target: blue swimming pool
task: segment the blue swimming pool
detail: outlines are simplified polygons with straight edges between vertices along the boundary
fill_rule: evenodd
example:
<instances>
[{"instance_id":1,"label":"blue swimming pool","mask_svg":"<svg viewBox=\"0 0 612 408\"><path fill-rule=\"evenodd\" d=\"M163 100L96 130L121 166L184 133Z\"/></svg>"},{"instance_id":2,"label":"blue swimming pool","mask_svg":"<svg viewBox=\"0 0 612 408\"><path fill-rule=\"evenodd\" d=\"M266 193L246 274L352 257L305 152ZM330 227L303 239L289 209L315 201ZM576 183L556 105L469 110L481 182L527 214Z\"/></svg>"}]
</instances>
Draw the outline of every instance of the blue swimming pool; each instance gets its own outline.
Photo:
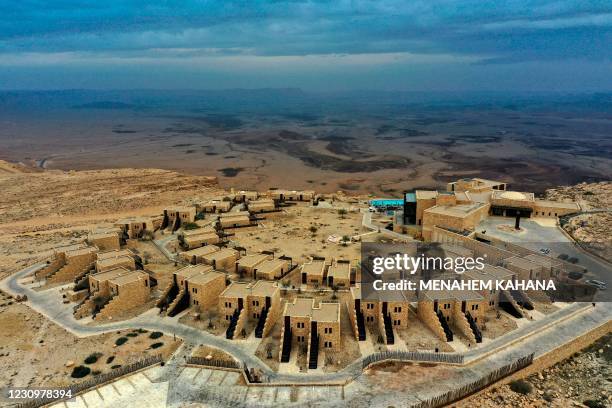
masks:
<instances>
[{"instance_id":1,"label":"blue swimming pool","mask_svg":"<svg viewBox=\"0 0 612 408\"><path fill-rule=\"evenodd\" d=\"M373 199L375 200L370 200L369 204L374 207L380 208L383 207L402 207L403 205L403 200L399 199Z\"/></svg>"}]
</instances>

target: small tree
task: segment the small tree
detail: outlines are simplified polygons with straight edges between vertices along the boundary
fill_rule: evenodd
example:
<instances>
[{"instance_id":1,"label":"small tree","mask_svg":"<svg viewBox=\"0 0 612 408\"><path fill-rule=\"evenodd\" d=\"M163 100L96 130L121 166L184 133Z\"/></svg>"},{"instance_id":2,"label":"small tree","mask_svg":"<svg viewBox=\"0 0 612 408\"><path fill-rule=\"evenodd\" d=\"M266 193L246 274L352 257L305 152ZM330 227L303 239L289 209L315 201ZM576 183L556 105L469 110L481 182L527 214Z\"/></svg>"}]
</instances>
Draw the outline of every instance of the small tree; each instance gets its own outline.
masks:
<instances>
[{"instance_id":1,"label":"small tree","mask_svg":"<svg viewBox=\"0 0 612 408\"><path fill-rule=\"evenodd\" d=\"M343 208L342 208L338 210L338 214L339 214L341 219L344 219L346 214L347 214L347 210Z\"/></svg>"},{"instance_id":2,"label":"small tree","mask_svg":"<svg viewBox=\"0 0 612 408\"><path fill-rule=\"evenodd\" d=\"M346 235L345 234L342 238L342 243L345 247L350 241L350 237Z\"/></svg>"},{"instance_id":3,"label":"small tree","mask_svg":"<svg viewBox=\"0 0 612 408\"><path fill-rule=\"evenodd\" d=\"M314 225L310 226L309 230L313 236L315 235L318 230L319 229L315 226Z\"/></svg>"}]
</instances>

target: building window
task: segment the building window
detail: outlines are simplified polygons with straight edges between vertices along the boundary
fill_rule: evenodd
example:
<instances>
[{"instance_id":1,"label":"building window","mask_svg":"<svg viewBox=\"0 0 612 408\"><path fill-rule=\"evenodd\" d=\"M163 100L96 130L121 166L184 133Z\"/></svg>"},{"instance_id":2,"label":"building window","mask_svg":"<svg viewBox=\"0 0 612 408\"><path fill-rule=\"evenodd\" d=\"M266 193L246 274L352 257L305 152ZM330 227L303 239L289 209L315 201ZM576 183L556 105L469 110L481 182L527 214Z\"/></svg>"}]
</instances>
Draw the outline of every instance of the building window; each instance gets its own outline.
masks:
<instances>
[{"instance_id":1,"label":"building window","mask_svg":"<svg viewBox=\"0 0 612 408\"><path fill-rule=\"evenodd\" d=\"M394 312L399 313L403 310L402 309L401 307L394 307Z\"/></svg>"},{"instance_id":2,"label":"building window","mask_svg":"<svg viewBox=\"0 0 612 408\"><path fill-rule=\"evenodd\" d=\"M367 309L374 309L374 304L372 303L367 303Z\"/></svg>"},{"instance_id":3,"label":"building window","mask_svg":"<svg viewBox=\"0 0 612 408\"><path fill-rule=\"evenodd\" d=\"M304 327L304 322L298 322L297 324L297 328L304 328L305 326Z\"/></svg>"}]
</instances>

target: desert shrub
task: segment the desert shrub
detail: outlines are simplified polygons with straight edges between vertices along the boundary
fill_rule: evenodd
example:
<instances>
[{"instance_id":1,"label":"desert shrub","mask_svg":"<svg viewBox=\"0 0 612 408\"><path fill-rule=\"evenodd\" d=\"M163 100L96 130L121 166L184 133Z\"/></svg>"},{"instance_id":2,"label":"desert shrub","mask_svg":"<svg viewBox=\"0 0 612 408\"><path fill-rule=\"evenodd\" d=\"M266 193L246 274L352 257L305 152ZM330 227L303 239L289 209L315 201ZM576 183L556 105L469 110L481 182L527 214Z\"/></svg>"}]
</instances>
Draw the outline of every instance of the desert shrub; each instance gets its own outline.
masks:
<instances>
[{"instance_id":1,"label":"desert shrub","mask_svg":"<svg viewBox=\"0 0 612 408\"><path fill-rule=\"evenodd\" d=\"M80 365L73 368L71 375L72 378L82 378L88 375L91 371L92 370L88 367Z\"/></svg>"},{"instance_id":2,"label":"desert shrub","mask_svg":"<svg viewBox=\"0 0 612 408\"><path fill-rule=\"evenodd\" d=\"M569 257L569 255L564 253L560 253L562 254L559 254L557 258L563 260L567 260Z\"/></svg>"},{"instance_id":3,"label":"desert shrub","mask_svg":"<svg viewBox=\"0 0 612 408\"><path fill-rule=\"evenodd\" d=\"M87 357L85 358L84 363L87 364L93 364L97 362L97 360L103 355L100 353L92 353Z\"/></svg>"},{"instance_id":4,"label":"desert shrub","mask_svg":"<svg viewBox=\"0 0 612 408\"><path fill-rule=\"evenodd\" d=\"M525 395L529 394L532 390L532 386L529 382L522 380L516 380L511 382L510 383L510 389L515 392L518 393Z\"/></svg>"},{"instance_id":5,"label":"desert shrub","mask_svg":"<svg viewBox=\"0 0 612 408\"><path fill-rule=\"evenodd\" d=\"M578 259L575 257L571 257L567 259L567 262L569 262L573 264L574 264L578 263Z\"/></svg>"},{"instance_id":6,"label":"desert shrub","mask_svg":"<svg viewBox=\"0 0 612 408\"><path fill-rule=\"evenodd\" d=\"M162 342L156 342L158 343L153 343L150 347L150 348L155 349L162 347L164 343Z\"/></svg>"},{"instance_id":7,"label":"desert shrub","mask_svg":"<svg viewBox=\"0 0 612 408\"><path fill-rule=\"evenodd\" d=\"M126 336L129 337L137 337L138 335L138 333L134 332L130 332L132 333L127 333Z\"/></svg>"},{"instance_id":8,"label":"desert shrub","mask_svg":"<svg viewBox=\"0 0 612 408\"><path fill-rule=\"evenodd\" d=\"M111 369L117 369L121 367L123 365L118 365L120 364L111 366Z\"/></svg>"},{"instance_id":9,"label":"desert shrub","mask_svg":"<svg viewBox=\"0 0 612 408\"><path fill-rule=\"evenodd\" d=\"M121 346L122 345L128 341L128 338L126 337L119 337L115 342L115 343L117 346Z\"/></svg>"},{"instance_id":10,"label":"desert shrub","mask_svg":"<svg viewBox=\"0 0 612 408\"><path fill-rule=\"evenodd\" d=\"M106 364L109 364L113 362L115 358L115 356L109 356L106 361Z\"/></svg>"},{"instance_id":11,"label":"desert shrub","mask_svg":"<svg viewBox=\"0 0 612 408\"><path fill-rule=\"evenodd\" d=\"M148 336L152 339L157 339L163 336L163 333L158 331L154 331L156 332L153 332Z\"/></svg>"},{"instance_id":12,"label":"desert shrub","mask_svg":"<svg viewBox=\"0 0 612 408\"><path fill-rule=\"evenodd\" d=\"M185 222L182 226L184 231L185 230L192 230L200 228L201 227L197 224L193 222Z\"/></svg>"},{"instance_id":13,"label":"desert shrub","mask_svg":"<svg viewBox=\"0 0 612 408\"><path fill-rule=\"evenodd\" d=\"M144 329L140 328L134 331L139 333L143 334L141 333L147 333L148 331Z\"/></svg>"},{"instance_id":14,"label":"desert shrub","mask_svg":"<svg viewBox=\"0 0 612 408\"><path fill-rule=\"evenodd\" d=\"M584 405L590 408L606 408L606 405L603 403L599 401L595 400L587 400L583 402Z\"/></svg>"},{"instance_id":15,"label":"desert shrub","mask_svg":"<svg viewBox=\"0 0 612 408\"><path fill-rule=\"evenodd\" d=\"M100 370L93 370L92 373L93 376L96 376L102 373L101 372Z\"/></svg>"}]
</instances>

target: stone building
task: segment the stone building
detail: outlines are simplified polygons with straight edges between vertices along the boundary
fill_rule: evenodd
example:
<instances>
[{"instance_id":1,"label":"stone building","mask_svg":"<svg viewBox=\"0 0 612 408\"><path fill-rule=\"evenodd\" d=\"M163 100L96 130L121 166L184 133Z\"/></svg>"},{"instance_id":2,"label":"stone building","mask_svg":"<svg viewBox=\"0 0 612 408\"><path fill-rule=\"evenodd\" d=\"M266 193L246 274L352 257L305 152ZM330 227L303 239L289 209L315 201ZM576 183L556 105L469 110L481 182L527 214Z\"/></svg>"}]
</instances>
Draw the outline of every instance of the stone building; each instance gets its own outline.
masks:
<instances>
[{"instance_id":1,"label":"stone building","mask_svg":"<svg viewBox=\"0 0 612 408\"><path fill-rule=\"evenodd\" d=\"M94 264L97 258L98 248L79 244L65 247L60 247L55 250L51 260L47 261L47 265L35 272L36 279L46 279L47 283L64 283L76 280L94 268Z\"/></svg>"},{"instance_id":2,"label":"stone building","mask_svg":"<svg viewBox=\"0 0 612 408\"><path fill-rule=\"evenodd\" d=\"M120 229L123 236L127 239L136 239L141 238L146 231L153 232L162 227L163 217L159 216L154 217L131 217L118 220L114 225Z\"/></svg>"},{"instance_id":3,"label":"stone building","mask_svg":"<svg viewBox=\"0 0 612 408\"><path fill-rule=\"evenodd\" d=\"M215 245L208 245L186 251L184 251L179 253L179 258L184 262L189 263L195 265L195 264L204 263L204 257L213 253L221 250L221 248Z\"/></svg>"},{"instance_id":4,"label":"stone building","mask_svg":"<svg viewBox=\"0 0 612 408\"><path fill-rule=\"evenodd\" d=\"M127 249L117 250L96 253L97 254L95 265L95 272L102 272L121 267L131 270L135 270L137 266L136 264L136 260L133 253Z\"/></svg>"},{"instance_id":5,"label":"stone building","mask_svg":"<svg viewBox=\"0 0 612 408\"><path fill-rule=\"evenodd\" d=\"M178 234L177 238L179 243L182 248L187 249L192 249L207 245L215 244L219 244L221 240L219 236L215 230L211 227L206 227L190 230L184 230Z\"/></svg>"},{"instance_id":6,"label":"stone building","mask_svg":"<svg viewBox=\"0 0 612 408\"><path fill-rule=\"evenodd\" d=\"M351 283L351 266L350 261L342 260L336 260L328 267L327 278L327 283L329 287L337 287L346 288L350 287Z\"/></svg>"},{"instance_id":7,"label":"stone building","mask_svg":"<svg viewBox=\"0 0 612 408\"><path fill-rule=\"evenodd\" d=\"M260 338L268 335L281 314L281 305L280 290L276 283L268 281L258 281L250 283L233 282L220 294L218 304L220 318L227 324L226 338L231 339L242 333L247 333L248 328L254 326L255 337Z\"/></svg>"},{"instance_id":8,"label":"stone building","mask_svg":"<svg viewBox=\"0 0 612 408\"><path fill-rule=\"evenodd\" d=\"M149 300L151 286L149 275L142 271L131 271L123 267L120 267L103 272L96 273L89 276L89 296L80 304L75 309L75 317L81 318L91 314L94 320L112 319L131 309L135 308L144 304Z\"/></svg>"},{"instance_id":9,"label":"stone building","mask_svg":"<svg viewBox=\"0 0 612 408\"><path fill-rule=\"evenodd\" d=\"M426 291L419 294L417 313L420 320L427 326L443 341L452 341L454 337L453 330L457 329L467 338L474 343L479 343L483 340L480 330L484 321L484 315L487 309L487 301L479 292L467 290L455 290L451 291Z\"/></svg>"},{"instance_id":10,"label":"stone building","mask_svg":"<svg viewBox=\"0 0 612 408\"><path fill-rule=\"evenodd\" d=\"M220 214L218 221L218 226L223 229L228 228L235 228L251 226L256 225L251 219L249 211L241 211L239 212L231 212Z\"/></svg>"},{"instance_id":11,"label":"stone building","mask_svg":"<svg viewBox=\"0 0 612 408\"><path fill-rule=\"evenodd\" d=\"M201 265L187 266L178 270L174 273L171 281L164 290L157 306L169 316L173 316L177 314L191 306L197 307L200 312L205 312L210 310L217 305L219 294L226 288L226 277L224 273L214 270L210 265Z\"/></svg>"},{"instance_id":12,"label":"stone building","mask_svg":"<svg viewBox=\"0 0 612 408\"><path fill-rule=\"evenodd\" d=\"M271 212L276 210L276 206L274 200L270 199L257 199L259 200L249 201L247 205L248 211L253 214L256 213L260 213Z\"/></svg>"},{"instance_id":13,"label":"stone building","mask_svg":"<svg viewBox=\"0 0 612 408\"><path fill-rule=\"evenodd\" d=\"M217 200L212 200L196 205L198 212L211 213L224 213L229 211L232 207L233 202L229 200L215 199Z\"/></svg>"},{"instance_id":14,"label":"stone building","mask_svg":"<svg viewBox=\"0 0 612 408\"><path fill-rule=\"evenodd\" d=\"M163 219L161 227L162 229L169 228L173 231L177 230L185 223L191 223L195 222L196 210L194 206L175 206L164 209L163 214Z\"/></svg>"},{"instance_id":15,"label":"stone building","mask_svg":"<svg viewBox=\"0 0 612 408\"><path fill-rule=\"evenodd\" d=\"M288 273L293 267L291 258L281 257L266 260L256 266L253 271L253 275L254 279L276 280L280 279Z\"/></svg>"},{"instance_id":16,"label":"stone building","mask_svg":"<svg viewBox=\"0 0 612 408\"><path fill-rule=\"evenodd\" d=\"M371 325L377 327L379 332L383 338L384 344L394 344L395 335L394 329L408 327L410 301L407 294L400 292L387 292L381 297L379 293L374 294L366 299L362 298L361 288L360 284L350 288L351 298L346 302L352 329L358 342L366 340L367 334L366 326Z\"/></svg>"},{"instance_id":17,"label":"stone building","mask_svg":"<svg viewBox=\"0 0 612 408\"><path fill-rule=\"evenodd\" d=\"M264 253L257 253L255 254L248 254L242 257L237 261L236 266L236 272L241 276L255 277L254 271L257 266L262 263L269 259L273 259L273 255Z\"/></svg>"},{"instance_id":18,"label":"stone building","mask_svg":"<svg viewBox=\"0 0 612 408\"><path fill-rule=\"evenodd\" d=\"M301 284L307 284L317 286L323 285L327 270L327 265L324 259L312 259L311 261L306 263L301 266Z\"/></svg>"},{"instance_id":19,"label":"stone building","mask_svg":"<svg viewBox=\"0 0 612 408\"><path fill-rule=\"evenodd\" d=\"M308 191L286 190L270 190L267 195L274 200L282 202L285 201L312 201L315 195L314 191Z\"/></svg>"},{"instance_id":20,"label":"stone building","mask_svg":"<svg viewBox=\"0 0 612 408\"><path fill-rule=\"evenodd\" d=\"M338 352L341 348L340 303L326 303L322 302L316 307L314 299L304 298L296 298L293 303L285 304L281 337L281 347L279 356L280 362L289 362L293 344L305 349L308 360L308 368L317 369L320 350L330 353Z\"/></svg>"},{"instance_id":21,"label":"stone building","mask_svg":"<svg viewBox=\"0 0 612 408\"><path fill-rule=\"evenodd\" d=\"M87 239L87 243L92 246L96 246L100 250L116 250L120 249L120 233L119 229L105 231L95 232L89 233Z\"/></svg>"}]
</instances>

